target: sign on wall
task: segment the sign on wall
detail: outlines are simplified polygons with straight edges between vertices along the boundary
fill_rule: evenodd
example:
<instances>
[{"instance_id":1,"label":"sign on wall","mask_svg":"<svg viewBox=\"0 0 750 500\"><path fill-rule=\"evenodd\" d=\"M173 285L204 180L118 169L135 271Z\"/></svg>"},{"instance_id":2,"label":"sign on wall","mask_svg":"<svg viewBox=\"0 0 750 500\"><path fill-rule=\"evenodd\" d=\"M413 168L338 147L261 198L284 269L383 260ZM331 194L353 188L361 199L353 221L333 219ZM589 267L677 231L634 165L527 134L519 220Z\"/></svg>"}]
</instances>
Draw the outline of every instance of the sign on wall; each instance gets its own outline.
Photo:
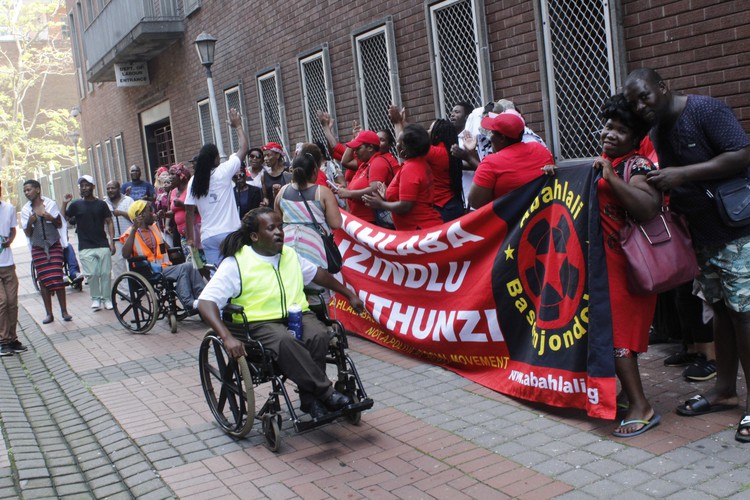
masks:
<instances>
[{"instance_id":1,"label":"sign on wall","mask_svg":"<svg viewBox=\"0 0 750 500\"><path fill-rule=\"evenodd\" d=\"M150 85L147 62L143 62L122 63L114 65L116 78L117 87L128 87Z\"/></svg>"}]
</instances>

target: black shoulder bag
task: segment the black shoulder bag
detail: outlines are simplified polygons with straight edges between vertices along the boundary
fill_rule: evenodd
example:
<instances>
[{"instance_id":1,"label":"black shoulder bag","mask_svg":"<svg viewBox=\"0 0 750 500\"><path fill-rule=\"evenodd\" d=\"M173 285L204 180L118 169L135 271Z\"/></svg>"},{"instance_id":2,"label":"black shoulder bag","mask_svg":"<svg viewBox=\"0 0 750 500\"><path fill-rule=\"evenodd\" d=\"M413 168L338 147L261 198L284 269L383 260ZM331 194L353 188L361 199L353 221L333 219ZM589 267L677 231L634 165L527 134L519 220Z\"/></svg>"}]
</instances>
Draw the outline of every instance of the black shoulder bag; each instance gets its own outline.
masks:
<instances>
[{"instance_id":1,"label":"black shoulder bag","mask_svg":"<svg viewBox=\"0 0 750 500\"><path fill-rule=\"evenodd\" d=\"M331 274L335 274L339 272L343 266L343 259L332 234L327 234L325 230L319 225L310 208L307 201L301 191L297 191L302 199L316 229L321 236L324 246L328 265L327 269Z\"/></svg>"}]
</instances>

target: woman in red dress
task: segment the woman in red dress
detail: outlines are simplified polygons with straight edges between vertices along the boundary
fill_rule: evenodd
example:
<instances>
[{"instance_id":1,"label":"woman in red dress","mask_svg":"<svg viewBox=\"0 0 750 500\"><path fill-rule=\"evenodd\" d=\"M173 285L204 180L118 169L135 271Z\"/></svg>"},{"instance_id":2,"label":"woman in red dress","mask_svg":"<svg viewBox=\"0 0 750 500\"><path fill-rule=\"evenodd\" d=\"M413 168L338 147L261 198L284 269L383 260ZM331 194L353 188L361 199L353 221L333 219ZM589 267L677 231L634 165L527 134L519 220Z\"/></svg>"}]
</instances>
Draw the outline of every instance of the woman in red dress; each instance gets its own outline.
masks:
<instances>
[{"instance_id":1,"label":"woman in red dress","mask_svg":"<svg viewBox=\"0 0 750 500\"><path fill-rule=\"evenodd\" d=\"M617 437L628 437L640 434L659 423L660 419L644 395L637 362L637 355L647 351L649 329L653 319L656 301L656 295L635 295L628 290L626 272L626 258L620 246L619 231L624 225L626 213L635 220L646 221L656 216L661 204L661 194L646 182L646 174L657 167L648 159L637 154L640 141L647 133L648 125L633 113L622 95L615 95L605 102L601 114L605 122L601 134L602 156L594 161L594 168L600 170L602 174L597 186L602 230L605 241L605 253L610 293L615 363L615 368L628 404L625 416L613 433ZM630 168L630 178L627 184L624 179L626 168Z\"/></svg>"}]
</instances>

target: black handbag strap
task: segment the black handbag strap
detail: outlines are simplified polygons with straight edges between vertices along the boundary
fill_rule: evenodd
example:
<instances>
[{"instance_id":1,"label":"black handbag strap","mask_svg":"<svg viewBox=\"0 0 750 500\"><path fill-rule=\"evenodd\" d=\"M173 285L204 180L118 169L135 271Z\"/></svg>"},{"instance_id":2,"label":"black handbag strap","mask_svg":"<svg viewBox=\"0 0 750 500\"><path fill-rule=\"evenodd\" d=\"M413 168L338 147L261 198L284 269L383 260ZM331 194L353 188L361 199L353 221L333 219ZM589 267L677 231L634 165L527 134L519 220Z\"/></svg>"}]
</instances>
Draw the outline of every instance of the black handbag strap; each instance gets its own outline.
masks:
<instances>
[{"instance_id":1,"label":"black handbag strap","mask_svg":"<svg viewBox=\"0 0 750 500\"><path fill-rule=\"evenodd\" d=\"M301 190L297 190L307 210L311 217L313 223L317 231L323 236L328 236L327 232L320 226L312 212L307 201L304 196Z\"/></svg>"}]
</instances>

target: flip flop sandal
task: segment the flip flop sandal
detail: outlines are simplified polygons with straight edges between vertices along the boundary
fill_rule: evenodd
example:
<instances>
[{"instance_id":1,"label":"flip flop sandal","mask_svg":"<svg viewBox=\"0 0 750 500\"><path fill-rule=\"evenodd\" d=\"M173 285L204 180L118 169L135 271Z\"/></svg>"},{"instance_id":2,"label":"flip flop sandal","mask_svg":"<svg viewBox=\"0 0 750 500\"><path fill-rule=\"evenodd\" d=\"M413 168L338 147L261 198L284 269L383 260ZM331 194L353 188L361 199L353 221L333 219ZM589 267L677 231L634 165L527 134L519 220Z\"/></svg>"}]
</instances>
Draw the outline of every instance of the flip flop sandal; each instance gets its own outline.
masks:
<instances>
[{"instance_id":1,"label":"flip flop sandal","mask_svg":"<svg viewBox=\"0 0 750 500\"><path fill-rule=\"evenodd\" d=\"M735 435L735 440L739 442L746 443L750 443L750 434L743 434L739 431L745 430L750 432L750 415L745 415L739 423L738 428Z\"/></svg>"},{"instance_id":2,"label":"flip flop sandal","mask_svg":"<svg viewBox=\"0 0 750 500\"><path fill-rule=\"evenodd\" d=\"M620 422L620 427L622 427L633 424L643 424L643 427L635 431L629 433L619 432L613 431L612 434L617 437L633 437L644 433L650 429L658 425L661 419L659 415L655 415L649 420L643 420L635 419L637 420L624 421L624 420Z\"/></svg>"},{"instance_id":3,"label":"flip flop sandal","mask_svg":"<svg viewBox=\"0 0 750 500\"><path fill-rule=\"evenodd\" d=\"M738 404L711 404L706 398L701 395L697 395L685 401L686 402L677 407L676 411L679 415L686 416L696 416L716 412L725 411L737 408Z\"/></svg>"}]
</instances>

